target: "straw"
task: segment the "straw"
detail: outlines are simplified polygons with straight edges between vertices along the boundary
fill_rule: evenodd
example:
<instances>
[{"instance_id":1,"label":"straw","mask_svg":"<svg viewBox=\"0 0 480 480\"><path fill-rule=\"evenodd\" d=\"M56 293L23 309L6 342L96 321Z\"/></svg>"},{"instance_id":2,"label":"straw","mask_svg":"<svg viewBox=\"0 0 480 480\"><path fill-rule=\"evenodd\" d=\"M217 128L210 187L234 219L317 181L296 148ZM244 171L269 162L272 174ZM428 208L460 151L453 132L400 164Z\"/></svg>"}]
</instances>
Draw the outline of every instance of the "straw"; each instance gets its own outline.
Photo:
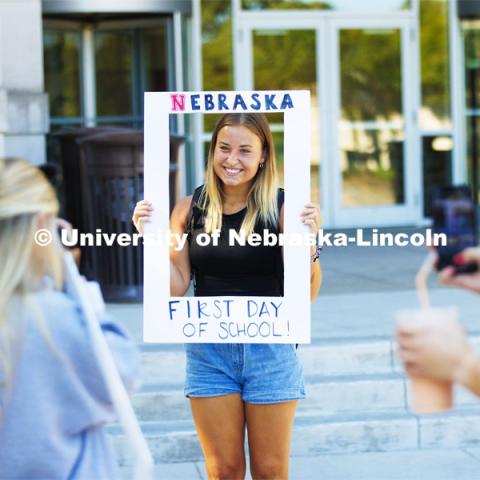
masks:
<instances>
[{"instance_id":1,"label":"straw","mask_svg":"<svg viewBox=\"0 0 480 480\"><path fill-rule=\"evenodd\" d=\"M430 301L428 291L427 281L429 276L432 271L437 260L438 256L436 252L432 250L428 254L425 259L415 278L416 288L420 303L421 308L426 309L430 308Z\"/></svg>"}]
</instances>

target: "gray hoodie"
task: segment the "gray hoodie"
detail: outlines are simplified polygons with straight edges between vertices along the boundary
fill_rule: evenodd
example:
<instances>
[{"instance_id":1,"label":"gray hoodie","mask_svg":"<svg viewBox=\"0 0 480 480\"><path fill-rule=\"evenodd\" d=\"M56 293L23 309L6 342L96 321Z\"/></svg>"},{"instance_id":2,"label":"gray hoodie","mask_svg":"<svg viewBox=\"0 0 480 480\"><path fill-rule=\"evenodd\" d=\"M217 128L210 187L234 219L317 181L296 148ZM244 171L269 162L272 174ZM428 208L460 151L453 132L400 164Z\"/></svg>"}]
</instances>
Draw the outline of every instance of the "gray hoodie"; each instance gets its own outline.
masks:
<instances>
[{"instance_id":1,"label":"gray hoodie","mask_svg":"<svg viewBox=\"0 0 480 480\"><path fill-rule=\"evenodd\" d=\"M77 305L64 293L49 289L33 294L32 299L39 306L45 320L45 324L53 340L54 349L49 346L30 309L23 306L16 318L10 318L23 334L17 350L12 383L10 391L0 388L0 479L50 480L59 479L111 480L116 478L115 459L103 426L115 419L109 394L94 356L84 320ZM101 326L127 389L132 392L139 386L140 370L138 355L134 344L117 324L105 315L101 317Z\"/></svg>"}]
</instances>

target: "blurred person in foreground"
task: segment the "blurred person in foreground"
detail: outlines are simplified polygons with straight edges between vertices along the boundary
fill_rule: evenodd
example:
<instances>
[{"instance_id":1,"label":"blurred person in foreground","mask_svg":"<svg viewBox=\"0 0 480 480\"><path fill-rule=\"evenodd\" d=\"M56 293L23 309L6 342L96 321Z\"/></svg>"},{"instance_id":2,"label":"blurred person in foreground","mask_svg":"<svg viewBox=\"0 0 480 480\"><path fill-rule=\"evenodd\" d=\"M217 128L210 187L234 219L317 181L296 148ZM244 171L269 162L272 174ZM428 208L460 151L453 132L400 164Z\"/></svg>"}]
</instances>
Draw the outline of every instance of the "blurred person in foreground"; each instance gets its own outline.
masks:
<instances>
[{"instance_id":1,"label":"blurred person in foreground","mask_svg":"<svg viewBox=\"0 0 480 480\"><path fill-rule=\"evenodd\" d=\"M423 324L416 322L397 324L396 336L399 346L399 354L409 375L425 377L443 381L459 383L480 397L480 357L469 342L464 328L460 322L452 319L444 322ZM474 263L479 264L479 269L476 273L464 274L455 274L454 266L448 266L440 272L438 277L440 282L445 285L463 288L480 294L480 247L466 249L455 257L455 263L459 265Z\"/></svg>"},{"instance_id":2,"label":"blurred person in foreground","mask_svg":"<svg viewBox=\"0 0 480 480\"><path fill-rule=\"evenodd\" d=\"M56 235L58 204L53 190L46 178L37 168L22 160L0 158L0 479L116 479L115 462L103 425L115 419L110 396L95 358L85 321L77 304L63 292L63 251ZM139 364L134 344L115 323L102 315L101 326L127 389L132 392L138 385ZM47 246L38 246L33 239L38 229L46 229L52 234L53 242Z\"/></svg>"}]
</instances>

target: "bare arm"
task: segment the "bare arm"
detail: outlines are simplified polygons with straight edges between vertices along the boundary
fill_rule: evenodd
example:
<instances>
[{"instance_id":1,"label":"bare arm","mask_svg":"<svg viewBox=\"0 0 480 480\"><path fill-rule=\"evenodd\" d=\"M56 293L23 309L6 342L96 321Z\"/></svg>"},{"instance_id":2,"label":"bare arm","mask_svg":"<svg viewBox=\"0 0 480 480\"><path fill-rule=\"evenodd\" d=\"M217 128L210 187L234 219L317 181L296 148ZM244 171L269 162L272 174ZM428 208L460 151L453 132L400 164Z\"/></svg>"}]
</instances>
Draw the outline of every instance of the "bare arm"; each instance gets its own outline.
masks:
<instances>
[{"instance_id":1,"label":"bare arm","mask_svg":"<svg viewBox=\"0 0 480 480\"><path fill-rule=\"evenodd\" d=\"M455 380L478 396L480 396L480 358L471 348L465 354L462 362L456 376Z\"/></svg>"},{"instance_id":2,"label":"bare arm","mask_svg":"<svg viewBox=\"0 0 480 480\"><path fill-rule=\"evenodd\" d=\"M183 296L188 289L190 284L190 277L191 271L189 257L189 245L187 241L181 250L176 242L172 242L175 244L170 247L170 280L171 296ZM170 232L182 236L186 231L186 225L192 197L191 195L182 199L175 205L170 218Z\"/></svg>"}]
</instances>

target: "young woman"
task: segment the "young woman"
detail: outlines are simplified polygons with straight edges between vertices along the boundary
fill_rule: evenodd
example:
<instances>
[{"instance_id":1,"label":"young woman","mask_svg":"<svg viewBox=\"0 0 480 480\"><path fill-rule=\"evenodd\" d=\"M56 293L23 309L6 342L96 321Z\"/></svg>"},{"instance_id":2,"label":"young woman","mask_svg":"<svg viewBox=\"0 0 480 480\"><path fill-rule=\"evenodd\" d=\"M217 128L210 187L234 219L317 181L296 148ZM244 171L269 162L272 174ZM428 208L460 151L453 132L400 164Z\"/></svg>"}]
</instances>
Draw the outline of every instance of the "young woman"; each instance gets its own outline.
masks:
<instances>
[{"instance_id":1,"label":"young woman","mask_svg":"<svg viewBox=\"0 0 480 480\"><path fill-rule=\"evenodd\" d=\"M276 170L273 140L266 117L260 113L225 114L215 126L210 147L205 185L177 203L171 215L170 229L177 233L190 232L190 243L181 251L171 250L171 295L181 296L189 289L191 271L195 279L195 295L240 295L281 296L283 292L283 277L282 252L280 247L228 246L228 228L244 229L247 236L251 232L263 233L263 228L283 232L283 196L276 186ZM297 358L295 344L187 344L187 367L185 391L190 400L194 420L206 461L207 471L210 479L244 479L246 470L244 444L246 427L248 435L251 474L254 479L287 479L288 475L291 430L298 399L304 397L303 373ZM303 222L316 235L320 226L319 208L313 204L307 204L301 214ZM144 223L149 221L153 208L149 202L143 200L137 204L133 217L137 229L142 233ZM316 248L312 246L311 279L311 299L316 298L321 282L321 273ZM217 229L223 231L218 246L200 247L194 240L200 232L210 233Z\"/></svg>"},{"instance_id":2,"label":"young woman","mask_svg":"<svg viewBox=\"0 0 480 480\"><path fill-rule=\"evenodd\" d=\"M53 190L44 175L37 169L23 160L0 160L0 479L110 479L117 478L115 457L110 450L106 434L102 427L114 417L110 397L98 367L84 320L76 304L62 291L63 279L63 253L58 242L53 242L47 246L38 246L34 240L35 232L45 228L54 239L57 228L56 219L58 204ZM133 389L138 382L139 364L135 347L118 326L105 317L100 322L127 388Z\"/></svg>"}]
</instances>

